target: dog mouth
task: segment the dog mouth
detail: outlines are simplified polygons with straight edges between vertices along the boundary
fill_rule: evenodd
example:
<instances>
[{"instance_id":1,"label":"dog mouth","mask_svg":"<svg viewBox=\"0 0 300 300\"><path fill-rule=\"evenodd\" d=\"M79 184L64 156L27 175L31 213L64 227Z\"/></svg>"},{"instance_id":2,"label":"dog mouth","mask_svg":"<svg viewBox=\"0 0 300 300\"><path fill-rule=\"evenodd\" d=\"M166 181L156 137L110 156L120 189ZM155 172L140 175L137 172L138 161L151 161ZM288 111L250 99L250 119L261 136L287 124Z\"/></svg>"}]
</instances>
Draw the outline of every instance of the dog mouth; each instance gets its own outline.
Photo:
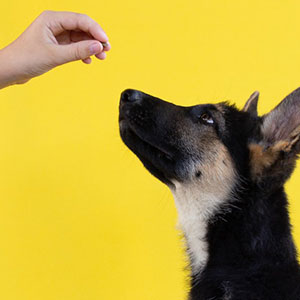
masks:
<instances>
[{"instance_id":1,"label":"dog mouth","mask_svg":"<svg viewBox=\"0 0 300 300\"><path fill-rule=\"evenodd\" d=\"M161 158L165 158L167 160L172 161L173 157L173 155L168 151L160 146L156 145L141 134L132 126L129 125L131 124L126 123L126 120L122 118L121 117L119 122L120 126L120 130L122 130L123 127L127 125L127 130L131 131L139 140L153 151L157 153L157 156ZM126 125L123 125L125 121Z\"/></svg>"},{"instance_id":2,"label":"dog mouth","mask_svg":"<svg viewBox=\"0 0 300 300\"><path fill-rule=\"evenodd\" d=\"M130 124L131 123L120 115L119 123L120 129L120 134L123 141L131 151L135 153L147 169L156 177L163 182L168 185L173 185L171 181L172 178L175 177L172 171L174 169L175 161L173 154L168 151L160 146L156 144L144 135L138 130Z\"/></svg>"}]
</instances>

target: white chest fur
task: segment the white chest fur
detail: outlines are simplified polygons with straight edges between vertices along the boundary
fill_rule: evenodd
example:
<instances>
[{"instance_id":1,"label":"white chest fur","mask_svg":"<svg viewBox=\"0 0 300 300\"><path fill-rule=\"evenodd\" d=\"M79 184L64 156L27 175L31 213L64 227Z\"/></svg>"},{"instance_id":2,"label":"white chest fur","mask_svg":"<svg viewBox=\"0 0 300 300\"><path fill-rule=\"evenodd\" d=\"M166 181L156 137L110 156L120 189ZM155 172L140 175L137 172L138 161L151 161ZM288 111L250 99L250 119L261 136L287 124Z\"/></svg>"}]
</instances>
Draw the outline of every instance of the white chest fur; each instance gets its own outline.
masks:
<instances>
[{"instance_id":1,"label":"white chest fur","mask_svg":"<svg viewBox=\"0 0 300 300\"><path fill-rule=\"evenodd\" d=\"M185 183L173 181L175 187L171 189L174 196L179 218L179 224L185 236L187 242L191 264L193 274L198 274L205 266L209 257L209 246L206 238L207 234L208 222L224 205L231 198L230 195L235 185L237 180L232 162L227 152L223 150L215 154L217 155L211 156L211 166L203 165L194 166L194 170L200 168L202 175L200 178L193 177Z\"/></svg>"},{"instance_id":2,"label":"white chest fur","mask_svg":"<svg viewBox=\"0 0 300 300\"><path fill-rule=\"evenodd\" d=\"M186 239L193 273L199 273L205 266L209 256L208 251L208 243L206 238L209 219L220 209L220 207L224 202L223 198L219 198L217 195L204 193L200 194L182 187L177 187L175 192L173 191L175 202L178 212L179 221L179 225L184 234Z\"/></svg>"}]
</instances>

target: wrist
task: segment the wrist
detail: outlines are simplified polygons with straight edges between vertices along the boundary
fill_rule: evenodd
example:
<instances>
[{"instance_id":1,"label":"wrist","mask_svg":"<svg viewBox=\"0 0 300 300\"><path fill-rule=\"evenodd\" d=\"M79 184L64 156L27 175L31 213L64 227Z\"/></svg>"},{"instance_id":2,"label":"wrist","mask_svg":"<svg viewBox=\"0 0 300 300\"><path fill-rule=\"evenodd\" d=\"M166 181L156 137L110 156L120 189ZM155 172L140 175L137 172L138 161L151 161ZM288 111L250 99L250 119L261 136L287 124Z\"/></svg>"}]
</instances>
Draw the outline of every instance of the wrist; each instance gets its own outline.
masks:
<instances>
[{"instance_id":1,"label":"wrist","mask_svg":"<svg viewBox=\"0 0 300 300\"><path fill-rule=\"evenodd\" d=\"M22 74L18 60L20 59L20 55L23 55L20 52L16 54L14 51L14 46L15 45L11 44L6 47L0 50L0 89L1 89L14 84L26 82L27 81Z\"/></svg>"}]
</instances>

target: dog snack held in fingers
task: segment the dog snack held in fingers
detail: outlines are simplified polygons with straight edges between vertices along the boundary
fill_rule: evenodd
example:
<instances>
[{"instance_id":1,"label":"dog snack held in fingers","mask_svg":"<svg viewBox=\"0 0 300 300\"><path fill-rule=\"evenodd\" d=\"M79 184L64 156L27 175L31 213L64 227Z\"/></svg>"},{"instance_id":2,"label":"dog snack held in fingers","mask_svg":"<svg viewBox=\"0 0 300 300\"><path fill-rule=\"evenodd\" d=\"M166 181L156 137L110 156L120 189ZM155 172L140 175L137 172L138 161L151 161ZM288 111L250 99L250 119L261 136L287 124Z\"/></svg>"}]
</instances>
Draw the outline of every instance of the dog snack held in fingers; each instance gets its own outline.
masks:
<instances>
[{"instance_id":1,"label":"dog snack held in fingers","mask_svg":"<svg viewBox=\"0 0 300 300\"><path fill-rule=\"evenodd\" d=\"M101 42L101 43L104 48L109 46L109 43L107 42Z\"/></svg>"},{"instance_id":2,"label":"dog snack held in fingers","mask_svg":"<svg viewBox=\"0 0 300 300\"><path fill-rule=\"evenodd\" d=\"M169 187L174 197L179 217L179 222L185 237L191 268L191 281L190 300L300 300L300 273L295 244L293 240L287 206L288 202L283 185L293 172L297 157L300 152L300 89L297 89L266 115L258 116L257 110L258 92L252 94L242 110L225 102L214 104L202 104L189 107L178 106L136 90L126 90L121 94L119 122L121 138L127 146L141 161L149 172Z\"/></svg>"}]
</instances>

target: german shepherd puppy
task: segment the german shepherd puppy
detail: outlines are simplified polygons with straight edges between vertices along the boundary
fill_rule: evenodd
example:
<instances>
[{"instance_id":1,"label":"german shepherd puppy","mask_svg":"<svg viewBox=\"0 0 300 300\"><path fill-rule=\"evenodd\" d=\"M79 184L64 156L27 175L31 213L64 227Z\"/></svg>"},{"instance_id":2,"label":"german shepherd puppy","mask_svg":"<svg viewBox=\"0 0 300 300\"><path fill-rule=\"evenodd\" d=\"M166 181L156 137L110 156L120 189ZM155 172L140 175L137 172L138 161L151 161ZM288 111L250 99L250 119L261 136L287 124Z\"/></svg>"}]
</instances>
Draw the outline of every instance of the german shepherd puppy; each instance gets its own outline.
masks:
<instances>
[{"instance_id":1,"label":"german shepherd puppy","mask_svg":"<svg viewBox=\"0 0 300 300\"><path fill-rule=\"evenodd\" d=\"M300 151L300 88L288 96L268 114L261 116L257 115L258 92L252 94L242 110L225 102L217 104L203 104L190 107L177 106L136 90L126 90L121 94L119 123L121 136L125 144L132 150L151 173L169 187L174 196L179 216L179 221L186 240L191 266L191 287L189 299L194 300L300 300L300 272L295 245L292 237L287 205L287 197L284 190L284 184L294 169L297 156Z\"/></svg>"}]
</instances>

